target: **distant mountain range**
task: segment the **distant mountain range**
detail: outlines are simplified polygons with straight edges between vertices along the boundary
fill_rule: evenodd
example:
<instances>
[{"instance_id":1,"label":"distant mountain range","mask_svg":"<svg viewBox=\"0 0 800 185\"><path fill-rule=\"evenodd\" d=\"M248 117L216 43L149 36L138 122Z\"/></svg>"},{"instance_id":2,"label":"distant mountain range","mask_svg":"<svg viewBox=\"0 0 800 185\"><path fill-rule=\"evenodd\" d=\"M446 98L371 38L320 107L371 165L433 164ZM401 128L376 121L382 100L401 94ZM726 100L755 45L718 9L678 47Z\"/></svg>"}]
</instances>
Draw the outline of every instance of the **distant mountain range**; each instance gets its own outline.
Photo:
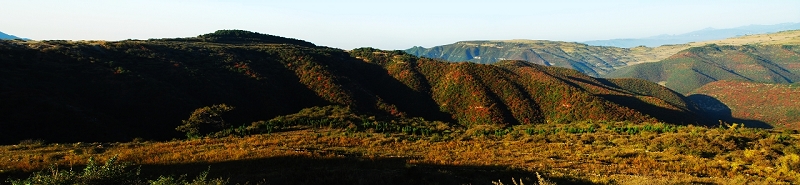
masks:
<instances>
[{"instance_id":1,"label":"distant mountain range","mask_svg":"<svg viewBox=\"0 0 800 185\"><path fill-rule=\"evenodd\" d=\"M626 48L640 46L655 47L663 45L676 44L686 44L684 43L721 39L740 36L756 34L772 33L787 30L793 30L800 29L800 23L781 23L783 24L769 25L753 25L724 29L720 29L708 28L683 34L675 35L661 35L643 38L633 39L635 38L625 39L598 40L581 42L589 45L600 46L610 46Z\"/></svg>"},{"instance_id":2,"label":"distant mountain range","mask_svg":"<svg viewBox=\"0 0 800 185\"><path fill-rule=\"evenodd\" d=\"M22 39L24 38L17 37L13 35L5 34L7 33L0 32L0 39L9 39L7 40L15 39Z\"/></svg>"}]
</instances>

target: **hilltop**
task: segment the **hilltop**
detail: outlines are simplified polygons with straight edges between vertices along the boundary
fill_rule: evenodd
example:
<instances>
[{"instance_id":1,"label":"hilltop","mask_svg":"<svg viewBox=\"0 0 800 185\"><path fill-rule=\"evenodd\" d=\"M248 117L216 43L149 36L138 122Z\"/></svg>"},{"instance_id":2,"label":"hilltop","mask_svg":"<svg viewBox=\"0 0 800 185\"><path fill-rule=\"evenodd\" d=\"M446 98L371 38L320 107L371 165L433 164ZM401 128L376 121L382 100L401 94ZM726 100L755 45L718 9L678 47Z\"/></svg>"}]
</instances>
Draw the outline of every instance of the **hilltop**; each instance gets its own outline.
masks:
<instances>
[{"instance_id":1,"label":"hilltop","mask_svg":"<svg viewBox=\"0 0 800 185\"><path fill-rule=\"evenodd\" d=\"M306 41L292 38L288 38L243 30L219 30L212 33L205 34L190 38L161 39L155 39L153 40L170 41L179 41L202 42L206 42L230 44L246 45L249 44L288 44L307 47L317 47L314 44Z\"/></svg>"},{"instance_id":2,"label":"hilltop","mask_svg":"<svg viewBox=\"0 0 800 185\"><path fill-rule=\"evenodd\" d=\"M776 128L800 129L800 98L800 83L788 84L776 84L721 80L709 83L701 87L690 92L689 98L693 98L704 110L715 110L705 112L716 112L720 117L720 119L729 123L747 123L756 120L763 121ZM713 101L702 101L704 99Z\"/></svg>"},{"instance_id":3,"label":"hilltop","mask_svg":"<svg viewBox=\"0 0 800 185\"><path fill-rule=\"evenodd\" d=\"M718 40L703 41L688 43L691 46L699 46L711 44L740 46L745 45L796 45L800 44L800 29L796 30L792 30L782 31L774 33L749 35L741 36Z\"/></svg>"},{"instance_id":4,"label":"hilltop","mask_svg":"<svg viewBox=\"0 0 800 185\"><path fill-rule=\"evenodd\" d=\"M231 127L252 125L256 128L273 122L257 122L277 118L284 124L290 124L287 119L310 120L296 116L316 111L324 115L328 110L349 115L346 119L394 122L389 120L414 120L437 121L456 127L490 124L502 127L523 124L567 123L584 120L600 120L641 122L702 123L696 108L686 97L653 83L640 80L608 80L591 77L573 70L535 65L521 61L506 61L491 65L467 63L451 63L409 55L399 51L384 51L364 48L351 51L317 46L305 41L238 30L225 30L196 37L172 39L130 40L113 42L101 41L0 41L0 85L4 89L0 93L0 116L5 122L0 130L3 143L15 142L25 139L42 139L61 142L76 141L117 141L135 138L162 139L181 137L175 129L194 109L219 104L226 104L236 108L225 115L225 123ZM353 122L343 121L345 127Z\"/></svg>"},{"instance_id":5,"label":"hilltop","mask_svg":"<svg viewBox=\"0 0 800 185\"><path fill-rule=\"evenodd\" d=\"M738 80L769 83L792 83L800 81L800 47L793 45L744 45L738 46L709 44L704 46L690 48L680 52L660 62L639 64L615 71L605 76L611 78L638 78L656 82L681 93L687 93L708 83L720 80Z\"/></svg>"},{"instance_id":6,"label":"hilltop","mask_svg":"<svg viewBox=\"0 0 800 185\"><path fill-rule=\"evenodd\" d=\"M597 46L610 46L628 48L640 46L655 47L666 45L682 44L694 42L700 42L712 40L718 40L728 38L759 34L766 34L789 30L795 30L800 29L800 23L782 23L784 24L768 25L755 25L743 26L734 28L722 29L707 28L702 30L694 31L687 33L675 35L662 35L636 39L621 39L601 40L587 41L582 43Z\"/></svg>"}]
</instances>

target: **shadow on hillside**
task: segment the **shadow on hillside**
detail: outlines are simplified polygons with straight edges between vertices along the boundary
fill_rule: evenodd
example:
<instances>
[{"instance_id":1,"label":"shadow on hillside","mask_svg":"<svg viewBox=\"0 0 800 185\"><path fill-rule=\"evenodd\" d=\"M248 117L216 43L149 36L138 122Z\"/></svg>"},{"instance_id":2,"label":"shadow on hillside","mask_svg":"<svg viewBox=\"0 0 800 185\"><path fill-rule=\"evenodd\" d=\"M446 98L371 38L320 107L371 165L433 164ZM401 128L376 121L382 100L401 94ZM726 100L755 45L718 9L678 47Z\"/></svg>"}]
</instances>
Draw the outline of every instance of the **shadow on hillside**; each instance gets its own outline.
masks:
<instances>
[{"instance_id":1,"label":"shadow on hillside","mask_svg":"<svg viewBox=\"0 0 800 185\"><path fill-rule=\"evenodd\" d=\"M756 128L773 128L772 126L762 121L756 120L749 120L734 118L732 115L732 111L729 107L719 100L713 97L707 95L701 94L694 94L687 97L696 103L705 114L706 118L712 120L719 120L728 123L743 123L745 127Z\"/></svg>"},{"instance_id":2,"label":"shadow on hillside","mask_svg":"<svg viewBox=\"0 0 800 185\"><path fill-rule=\"evenodd\" d=\"M412 164L408 163L409 158L366 158L349 156L332 159L319 159L304 157L282 157L214 163L203 163L172 165L147 165L141 166L142 177L152 179L165 174L188 174L190 178L195 176L201 172L210 169L209 176L213 178L219 177L228 178L232 184L238 183L281 184L489 184L493 181L501 180L507 183L511 182L511 178L521 179L526 183L533 183L537 181L535 172L515 169L504 166L456 166L446 165ZM581 179L548 177L542 174L546 179L561 184L592 184L591 182Z\"/></svg>"},{"instance_id":3,"label":"shadow on hillside","mask_svg":"<svg viewBox=\"0 0 800 185\"><path fill-rule=\"evenodd\" d=\"M285 67L276 56L252 49L223 48L219 50L200 49L196 46L188 46L196 50L188 53L179 45L164 45L152 44L147 46L150 51L135 52L138 47L128 46L102 50L86 49L84 55L95 57L100 61L109 61L116 67L127 69L128 73L112 74L104 62L86 62L58 52L40 52L26 49L11 57L0 53L0 59L11 61L8 71L0 74L0 79L19 79L0 87L0 144L14 144L26 139L43 140L50 142L88 142L129 141L136 137L151 140L166 140L184 136L174 129L197 108L223 103L236 107L234 111L225 114L226 120L234 126L247 125L253 121L266 120L279 115L291 114L308 107L330 104L302 83L295 72ZM249 66L264 78L259 80L228 68L229 64L223 63L227 57L218 53L236 54L238 60L252 62ZM156 58L148 58L150 52L163 54Z\"/></svg>"},{"instance_id":4,"label":"shadow on hillside","mask_svg":"<svg viewBox=\"0 0 800 185\"><path fill-rule=\"evenodd\" d=\"M711 125L699 116L689 112L673 110L653 105L641 100L634 97L629 96L613 95L601 95L599 96L607 100L615 103L638 111L651 116L661 121L669 123L682 124L692 124Z\"/></svg>"},{"instance_id":5,"label":"shadow on hillside","mask_svg":"<svg viewBox=\"0 0 800 185\"><path fill-rule=\"evenodd\" d=\"M442 112L430 93L425 91L416 91L396 78L390 75L391 73L383 66L372 63L367 63L358 59L351 59L343 62L349 62L347 68L339 69L343 74L339 75L351 77L361 85L368 88L363 97L378 97L385 102L396 106L398 110L406 113L411 117L421 117L427 120L440 121L451 123L456 122L449 113ZM431 89L430 82L426 80L425 76L418 71L413 67L406 68L410 75L415 76L416 82L411 83L419 83L422 89ZM375 100L362 100L362 102L369 102L374 106L378 102L371 102Z\"/></svg>"},{"instance_id":6,"label":"shadow on hillside","mask_svg":"<svg viewBox=\"0 0 800 185\"><path fill-rule=\"evenodd\" d=\"M534 184L538 181L536 172L512 168L507 166L466 166L423 164L411 164L407 162L413 158L375 158L350 155L337 155L337 157L324 159L300 156L287 156L258 159L208 163L197 163L166 165L133 165L128 168L140 169L139 179L144 181L157 179L161 176L171 176L176 178L185 175L186 179L190 181L205 171L209 171L207 179L214 179L218 178L227 179L230 184L268 184L272 185L287 184L450 184L491 184L491 182L500 180L506 184L511 184L511 178L521 180L526 184ZM540 173L545 179L558 184L597 184L585 179L562 177L552 177L544 173ZM30 173L6 173L0 172L0 179L23 179L29 177ZM73 166L74 170L79 172L86 166Z\"/></svg>"},{"instance_id":7,"label":"shadow on hillside","mask_svg":"<svg viewBox=\"0 0 800 185\"><path fill-rule=\"evenodd\" d=\"M681 111L669 109L655 105L649 103L635 97L629 96L604 94L606 95L597 95L606 100L635 110L653 117L660 121L669 123L686 125L689 124L711 125L714 124L701 116L689 111ZM586 91L592 91L587 89L586 89L572 81L577 81L595 86L610 88L608 89L622 93L627 93L616 89L627 89L605 79L597 78L596 79L599 83L579 78L569 77L566 79L559 77L555 77L566 83L573 87Z\"/></svg>"}]
</instances>

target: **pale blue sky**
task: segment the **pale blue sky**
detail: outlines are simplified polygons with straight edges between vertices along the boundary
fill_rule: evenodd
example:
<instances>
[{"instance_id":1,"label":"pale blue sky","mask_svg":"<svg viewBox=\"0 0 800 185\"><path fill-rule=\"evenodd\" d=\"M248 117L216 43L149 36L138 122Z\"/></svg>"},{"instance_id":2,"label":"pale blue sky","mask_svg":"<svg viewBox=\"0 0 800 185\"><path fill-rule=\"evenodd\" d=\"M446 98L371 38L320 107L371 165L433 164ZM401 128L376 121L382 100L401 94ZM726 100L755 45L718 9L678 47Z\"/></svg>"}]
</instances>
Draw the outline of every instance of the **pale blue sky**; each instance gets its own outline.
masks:
<instances>
[{"instance_id":1,"label":"pale blue sky","mask_svg":"<svg viewBox=\"0 0 800 185\"><path fill-rule=\"evenodd\" d=\"M428 47L469 40L539 39L544 40L581 41L620 38L638 38L663 34L680 34L709 27L727 28L756 24L764 25L791 22L800 22L800 0L651 0L576 1L490 0L475 1L471 0L417 0L395 1L371 0L288 0L282 1L226 0L5 0L0 3L0 31L17 36L40 40L114 40L160 38L191 37L221 29L240 29L306 40L316 44L345 49L369 46L384 49L405 49L414 46Z\"/></svg>"}]
</instances>

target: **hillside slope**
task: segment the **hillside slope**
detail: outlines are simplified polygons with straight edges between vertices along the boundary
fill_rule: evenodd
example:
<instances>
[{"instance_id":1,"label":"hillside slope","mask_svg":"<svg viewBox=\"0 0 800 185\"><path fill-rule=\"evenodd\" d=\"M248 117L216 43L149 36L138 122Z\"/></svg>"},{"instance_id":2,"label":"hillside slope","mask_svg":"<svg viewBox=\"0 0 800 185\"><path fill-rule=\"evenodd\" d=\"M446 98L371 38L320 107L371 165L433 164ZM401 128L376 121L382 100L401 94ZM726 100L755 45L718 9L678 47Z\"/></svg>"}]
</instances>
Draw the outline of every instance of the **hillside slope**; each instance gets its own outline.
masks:
<instances>
[{"instance_id":1,"label":"hillside slope","mask_svg":"<svg viewBox=\"0 0 800 185\"><path fill-rule=\"evenodd\" d=\"M692 47L700 47L711 44L736 46L753 45L800 44L800 29L767 34L750 35L723 39L672 45L664 45L657 47L643 47L623 48L603 46L591 46L585 44L570 42L523 40L489 41L466 41L428 48L414 47L404 51L417 56L441 59L454 62L461 62L465 61L488 64L503 60L522 60L544 65L571 68L596 77L602 77L618 69L643 63L658 62Z\"/></svg>"},{"instance_id":2,"label":"hillside slope","mask_svg":"<svg viewBox=\"0 0 800 185\"><path fill-rule=\"evenodd\" d=\"M756 120L765 122L774 127L794 129L800 129L800 98L800 83L788 84L773 84L723 80L707 84L691 92L690 98L694 99L704 110L716 110L707 112L719 112L722 120L731 123L747 123L747 120ZM698 101L704 97L708 99L708 97L712 98L717 101L716 108L714 102Z\"/></svg>"},{"instance_id":3,"label":"hillside slope","mask_svg":"<svg viewBox=\"0 0 800 185\"><path fill-rule=\"evenodd\" d=\"M587 119L604 120L616 120L616 117L625 118L637 115L641 112L659 119L675 123L685 123L698 122L699 118L691 115L697 109L681 95L659 85L641 80L617 80L611 81L594 78L571 69L543 66L521 61L503 61L490 65L467 63L450 63L398 54L387 54L379 52L365 57L367 61L381 63L397 79L411 87L425 91L429 88L431 95L440 107L447 112L454 112L455 119L477 119L489 123L507 122L511 123L568 122ZM688 119L660 115L660 113L673 115L685 113ZM648 89L643 92L636 88ZM470 115L481 116L476 118Z\"/></svg>"},{"instance_id":4,"label":"hillside slope","mask_svg":"<svg viewBox=\"0 0 800 185\"><path fill-rule=\"evenodd\" d=\"M353 50L349 53L339 49L319 47L304 41L243 31L228 30L191 38L140 41L134 40L113 42L97 41L0 41L0 121L0 142L13 143L25 139L41 139L58 142L75 141L118 141L139 137L147 139L167 139L181 136L173 129L196 108L224 103L237 108L225 116L227 122L238 125L294 113L305 108L332 105L346 106L360 113L389 119L411 117L443 121L464 126L479 124L507 125L564 122L591 119L643 122L666 121L674 123L692 123L703 122L696 114L698 109L683 96L652 83L640 80L606 80L593 78L573 70L535 65L519 61L502 62L496 65L465 63L451 63L411 56L399 51L390 52L366 48Z\"/></svg>"},{"instance_id":5,"label":"hillside slope","mask_svg":"<svg viewBox=\"0 0 800 185\"><path fill-rule=\"evenodd\" d=\"M584 44L568 42L525 40L510 40L508 41L464 41L446 45L429 48L416 47L405 50L406 52L416 56L441 59L456 62L467 61L476 63L489 64L504 60L522 60L541 65L564 67L574 69L593 76L597 76L614 70L614 68L624 66L628 63L637 61L630 56L631 49L608 47L589 46Z\"/></svg>"},{"instance_id":6,"label":"hillside slope","mask_svg":"<svg viewBox=\"0 0 800 185\"><path fill-rule=\"evenodd\" d=\"M605 76L611 78L638 78L660 83L678 92L687 93L710 82L721 80L741 80L754 82L777 83L791 83L800 81L800 47L792 45L762 45L724 46L712 44L706 46L690 48L660 62L635 65L615 71Z\"/></svg>"}]
</instances>

